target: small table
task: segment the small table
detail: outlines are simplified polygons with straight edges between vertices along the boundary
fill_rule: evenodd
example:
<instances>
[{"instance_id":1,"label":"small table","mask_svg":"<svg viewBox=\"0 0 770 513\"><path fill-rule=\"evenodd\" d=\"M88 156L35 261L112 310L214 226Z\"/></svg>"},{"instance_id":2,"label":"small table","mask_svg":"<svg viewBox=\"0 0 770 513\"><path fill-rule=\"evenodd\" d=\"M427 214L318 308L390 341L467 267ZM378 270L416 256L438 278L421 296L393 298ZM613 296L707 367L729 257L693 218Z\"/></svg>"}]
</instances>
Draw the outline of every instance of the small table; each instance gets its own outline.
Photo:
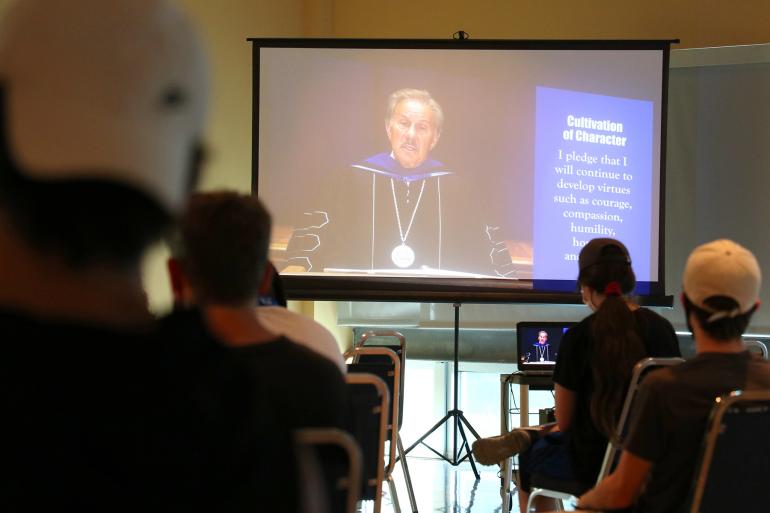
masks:
<instances>
[{"instance_id":1,"label":"small table","mask_svg":"<svg viewBox=\"0 0 770 513\"><path fill-rule=\"evenodd\" d=\"M519 384L520 399L519 418L519 427L529 427L529 392L530 386L546 389L553 389L553 375L531 375L518 372L513 373L500 375L501 419L501 434L505 434L511 430L509 419L510 406L509 395L509 386ZM502 500L502 512L507 513L509 509L512 461L512 456L504 460L502 469L503 473L503 485L501 490Z\"/></svg>"},{"instance_id":2,"label":"small table","mask_svg":"<svg viewBox=\"0 0 770 513\"><path fill-rule=\"evenodd\" d=\"M543 389L553 389L553 379L552 375L530 375L519 372L515 372L511 374L500 374L501 392L501 434L507 433L512 428L509 424L509 413L510 407L508 389L509 385L519 384L520 400L520 423L519 427L525 427L529 426L529 390L531 385Z\"/></svg>"}]
</instances>

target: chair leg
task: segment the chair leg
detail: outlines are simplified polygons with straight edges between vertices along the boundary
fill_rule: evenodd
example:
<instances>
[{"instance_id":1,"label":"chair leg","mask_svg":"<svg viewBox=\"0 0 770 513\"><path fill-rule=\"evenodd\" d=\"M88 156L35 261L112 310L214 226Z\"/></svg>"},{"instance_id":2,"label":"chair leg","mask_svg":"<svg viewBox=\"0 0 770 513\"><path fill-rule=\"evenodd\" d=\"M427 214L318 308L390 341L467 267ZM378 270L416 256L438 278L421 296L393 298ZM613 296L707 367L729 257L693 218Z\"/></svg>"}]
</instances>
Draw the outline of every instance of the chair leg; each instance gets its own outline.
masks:
<instances>
[{"instance_id":1,"label":"chair leg","mask_svg":"<svg viewBox=\"0 0 770 513\"><path fill-rule=\"evenodd\" d=\"M395 482L392 475L388 475L388 483L392 500L394 512L397 513L401 513L400 505L396 489Z\"/></svg>"},{"instance_id":2,"label":"chair leg","mask_svg":"<svg viewBox=\"0 0 770 513\"><path fill-rule=\"evenodd\" d=\"M373 513L381 513L382 505L382 493L381 484L383 483L380 483L380 487L378 487L377 492L375 496L374 503L374 508Z\"/></svg>"},{"instance_id":3,"label":"chair leg","mask_svg":"<svg viewBox=\"0 0 770 513\"><path fill-rule=\"evenodd\" d=\"M405 482L409 499L412 513L418 513L413 487L407 462L400 434L397 437L397 446L398 452L401 462L405 480Z\"/></svg>"}]
</instances>

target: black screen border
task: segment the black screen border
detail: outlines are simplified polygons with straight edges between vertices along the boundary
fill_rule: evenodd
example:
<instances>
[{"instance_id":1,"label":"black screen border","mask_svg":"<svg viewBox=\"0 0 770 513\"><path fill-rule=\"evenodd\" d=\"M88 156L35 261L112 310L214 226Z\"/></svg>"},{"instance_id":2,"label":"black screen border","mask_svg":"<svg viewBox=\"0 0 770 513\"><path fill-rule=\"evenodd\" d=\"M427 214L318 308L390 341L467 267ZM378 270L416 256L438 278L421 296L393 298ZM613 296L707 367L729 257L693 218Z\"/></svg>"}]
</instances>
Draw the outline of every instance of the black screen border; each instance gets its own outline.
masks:
<instances>
[{"instance_id":1,"label":"black screen border","mask_svg":"<svg viewBox=\"0 0 770 513\"><path fill-rule=\"evenodd\" d=\"M645 292L637 297L641 304L651 306L673 307L673 296L665 294L665 198L669 60L671 44L679 43L679 39L647 40L533 40L399 39L293 38L246 38L252 46L252 117L251 186L253 195L258 195L260 50L262 48L331 48L354 49L427 49L482 50L658 50L662 52L661 116L658 263L658 281L645 284ZM509 303L582 304L579 293L540 290L525 287L533 282L512 282L494 279L417 278L317 276L282 275L287 298L294 300L379 301L429 302L436 303L484 303L505 304Z\"/></svg>"}]
</instances>

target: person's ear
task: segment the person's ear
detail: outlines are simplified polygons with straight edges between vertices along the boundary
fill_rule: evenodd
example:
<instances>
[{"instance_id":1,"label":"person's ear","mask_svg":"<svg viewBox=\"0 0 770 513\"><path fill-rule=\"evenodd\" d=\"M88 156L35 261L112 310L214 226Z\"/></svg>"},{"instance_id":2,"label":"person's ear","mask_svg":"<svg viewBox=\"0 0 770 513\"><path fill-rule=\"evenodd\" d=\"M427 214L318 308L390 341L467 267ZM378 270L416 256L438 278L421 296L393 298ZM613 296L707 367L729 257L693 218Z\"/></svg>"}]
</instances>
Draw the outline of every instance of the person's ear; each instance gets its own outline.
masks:
<instances>
[{"instance_id":1,"label":"person's ear","mask_svg":"<svg viewBox=\"0 0 770 513\"><path fill-rule=\"evenodd\" d=\"M436 145L440 138L441 134L440 132L437 132L433 139L430 149L432 150Z\"/></svg>"}]
</instances>

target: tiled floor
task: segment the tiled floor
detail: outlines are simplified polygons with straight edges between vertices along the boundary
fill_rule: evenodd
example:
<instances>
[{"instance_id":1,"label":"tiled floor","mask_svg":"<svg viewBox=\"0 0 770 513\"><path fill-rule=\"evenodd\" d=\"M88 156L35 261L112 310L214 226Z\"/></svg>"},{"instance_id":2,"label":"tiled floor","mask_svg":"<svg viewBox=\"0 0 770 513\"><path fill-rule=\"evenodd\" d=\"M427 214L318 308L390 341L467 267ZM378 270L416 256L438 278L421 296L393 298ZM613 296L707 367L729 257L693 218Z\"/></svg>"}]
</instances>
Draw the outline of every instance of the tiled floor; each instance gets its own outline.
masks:
<instances>
[{"instance_id":1,"label":"tiled floor","mask_svg":"<svg viewBox=\"0 0 770 513\"><path fill-rule=\"evenodd\" d=\"M435 512L465 512L469 513L482 512L500 512L502 508L500 497L500 479L497 475L498 467L478 467L481 478L477 481L470 466L467 462L454 467L442 460L435 458L426 458L409 456L408 461L418 511L422 513ZM399 504L403 513L409 513L411 510L401 467L399 462L394 473ZM386 485L382 503L382 513L396 512L389 489ZM370 512L374 510L373 503L365 503L363 511Z\"/></svg>"},{"instance_id":2,"label":"tiled floor","mask_svg":"<svg viewBox=\"0 0 770 513\"><path fill-rule=\"evenodd\" d=\"M469 463L465 462L455 467L437 458L416 457L409 455L408 462L416 498L417 509L421 513L447 512L456 513L502 513L502 504L500 492L501 482L498 475L499 469L495 466L490 467L478 466L481 478L476 481ZM398 464L394 474L397 488L398 498L402 513L410 513L411 509L400 464ZM382 513L391 513L396 511L386 484L383 499ZM518 513L518 500L515 492L512 496L512 513ZM362 512L373 512L373 503L365 503Z\"/></svg>"},{"instance_id":3,"label":"tiled floor","mask_svg":"<svg viewBox=\"0 0 770 513\"><path fill-rule=\"evenodd\" d=\"M437 458L425 458L408 456L408 460L418 511L422 513L437 512L465 512L469 513L482 512L501 512L500 481L497 475L498 467L478 467L481 479L476 481L470 466L467 462L455 467ZM399 462L394 473L399 504L403 513L410 513L411 509L401 467ZM396 512L388 487L384 486L382 513ZM363 512L373 512L373 503L366 503Z\"/></svg>"}]
</instances>

